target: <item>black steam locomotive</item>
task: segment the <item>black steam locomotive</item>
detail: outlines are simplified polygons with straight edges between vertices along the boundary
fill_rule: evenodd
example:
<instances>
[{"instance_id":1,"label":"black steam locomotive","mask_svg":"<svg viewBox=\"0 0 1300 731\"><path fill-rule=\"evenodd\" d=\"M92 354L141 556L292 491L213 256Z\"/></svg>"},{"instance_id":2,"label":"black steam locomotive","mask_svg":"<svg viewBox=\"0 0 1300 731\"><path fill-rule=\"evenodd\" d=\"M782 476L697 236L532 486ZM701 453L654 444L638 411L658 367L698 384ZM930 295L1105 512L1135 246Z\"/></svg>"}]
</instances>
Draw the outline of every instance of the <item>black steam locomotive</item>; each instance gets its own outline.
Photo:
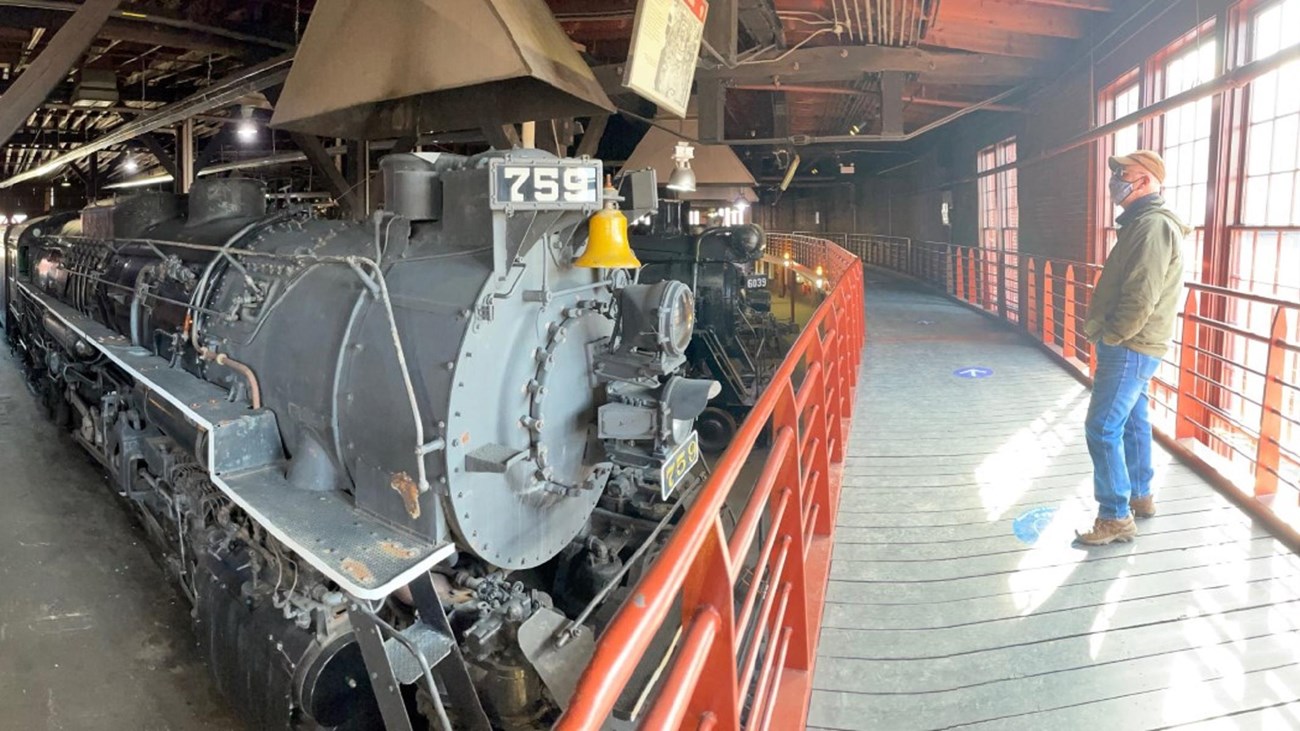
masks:
<instances>
[{"instance_id":1,"label":"black steam locomotive","mask_svg":"<svg viewBox=\"0 0 1300 731\"><path fill-rule=\"evenodd\" d=\"M696 325L687 354L690 374L717 380L722 391L696 420L701 446L707 452L720 452L729 444L737 428L767 384L791 344L791 328L773 317L767 277L754 267L764 255L766 241L764 231L756 225L720 226L692 232L683 224L684 202L662 201L658 213L647 222L634 227L630 240L634 251L644 265L639 278L641 283L674 280L689 283L695 295Z\"/></svg>"},{"instance_id":2,"label":"black steam locomotive","mask_svg":"<svg viewBox=\"0 0 1300 731\"><path fill-rule=\"evenodd\" d=\"M621 242L587 235L589 220L605 216L601 163L520 150L476 156L394 154L382 162L389 205L363 224L321 220L290 209L268 212L261 183L236 179L202 181L185 197L149 192L28 223L7 238L7 336L50 415L102 464L115 488L133 504L195 610L196 627L218 685L257 728L407 728L522 729L546 728L566 701L593 645L592 626L609 614L691 485L699 448L692 422L717 390L713 382L683 377L695 309L690 286L670 278L636 284L622 268L585 268L577 254Z\"/></svg>"}]
</instances>

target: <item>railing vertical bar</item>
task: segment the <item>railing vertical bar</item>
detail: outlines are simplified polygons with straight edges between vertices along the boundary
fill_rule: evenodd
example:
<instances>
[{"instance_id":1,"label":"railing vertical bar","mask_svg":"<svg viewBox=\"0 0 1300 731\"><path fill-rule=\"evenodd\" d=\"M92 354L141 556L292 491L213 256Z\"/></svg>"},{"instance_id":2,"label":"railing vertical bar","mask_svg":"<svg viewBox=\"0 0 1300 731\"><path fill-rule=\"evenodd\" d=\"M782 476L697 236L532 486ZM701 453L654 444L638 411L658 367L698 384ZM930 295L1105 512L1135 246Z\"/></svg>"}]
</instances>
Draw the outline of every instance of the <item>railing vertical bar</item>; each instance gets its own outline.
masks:
<instances>
[{"instance_id":1,"label":"railing vertical bar","mask_svg":"<svg viewBox=\"0 0 1300 731\"><path fill-rule=\"evenodd\" d=\"M1285 376L1286 354L1285 346L1288 330L1286 311L1280 307L1275 307L1272 320L1271 336L1267 354L1266 376L1263 393L1259 434L1255 464L1255 478L1254 495L1258 497L1275 495L1278 488L1278 474L1281 464L1280 442L1282 433L1283 380Z\"/></svg>"},{"instance_id":2,"label":"railing vertical bar","mask_svg":"<svg viewBox=\"0 0 1300 731\"><path fill-rule=\"evenodd\" d=\"M1076 336L1077 332L1075 270L1072 264L1066 267L1065 271L1063 323L1062 330L1062 355L1067 358L1073 358L1076 354Z\"/></svg>"}]
</instances>

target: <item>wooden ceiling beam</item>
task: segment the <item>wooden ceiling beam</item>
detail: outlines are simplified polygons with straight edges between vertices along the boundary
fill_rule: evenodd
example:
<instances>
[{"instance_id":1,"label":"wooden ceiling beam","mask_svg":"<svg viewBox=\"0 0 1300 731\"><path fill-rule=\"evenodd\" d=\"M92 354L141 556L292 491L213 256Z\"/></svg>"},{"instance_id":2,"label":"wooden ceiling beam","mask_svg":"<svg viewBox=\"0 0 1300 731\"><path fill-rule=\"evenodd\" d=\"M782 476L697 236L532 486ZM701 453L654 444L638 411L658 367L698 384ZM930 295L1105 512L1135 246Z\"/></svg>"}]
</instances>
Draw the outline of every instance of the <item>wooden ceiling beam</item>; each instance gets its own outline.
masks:
<instances>
[{"instance_id":1,"label":"wooden ceiling beam","mask_svg":"<svg viewBox=\"0 0 1300 731\"><path fill-rule=\"evenodd\" d=\"M1059 43L1045 37L1019 34L993 28L975 28L942 21L929 30L921 43L926 46L985 55L1038 61L1053 58L1062 50ZM928 80L938 82L937 77Z\"/></svg>"},{"instance_id":2,"label":"wooden ceiling beam","mask_svg":"<svg viewBox=\"0 0 1300 731\"><path fill-rule=\"evenodd\" d=\"M1029 58L938 49L904 48L877 46L827 46L805 48L783 54L779 60L744 63L733 68L719 67L697 69L697 80L719 79L729 85L772 83L806 84L860 80L866 75L886 71L899 71L916 74L924 83L1002 86L1015 85L1031 78L1046 78L1052 70ZM592 68L605 91L615 95L628 93L621 85L624 65L610 64Z\"/></svg>"},{"instance_id":3,"label":"wooden ceiling beam","mask_svg":"<svg viewBox=\"0 0 1300 731\"><path fill-rule=\"evenodd\" d=\"M1071 39L1083 37L1088 30L1084 14L1080 11L1060 7L1028 4L1020 0L943 0L936 18L935 28L950 25L982 31L994 30L1008 33Z\"/></svg>"},{"instance_id":4,"label":"wooden ceiling beam","mask_svg":"<svg viewBox=\"0 0 1300 731\"><path fill-rule=\"evenodd\" d=\"M1064 8L1092 12L1113 12L1115 8L1113 0L1021 0L1027 4Z\"/></svg>"}]
</instances>

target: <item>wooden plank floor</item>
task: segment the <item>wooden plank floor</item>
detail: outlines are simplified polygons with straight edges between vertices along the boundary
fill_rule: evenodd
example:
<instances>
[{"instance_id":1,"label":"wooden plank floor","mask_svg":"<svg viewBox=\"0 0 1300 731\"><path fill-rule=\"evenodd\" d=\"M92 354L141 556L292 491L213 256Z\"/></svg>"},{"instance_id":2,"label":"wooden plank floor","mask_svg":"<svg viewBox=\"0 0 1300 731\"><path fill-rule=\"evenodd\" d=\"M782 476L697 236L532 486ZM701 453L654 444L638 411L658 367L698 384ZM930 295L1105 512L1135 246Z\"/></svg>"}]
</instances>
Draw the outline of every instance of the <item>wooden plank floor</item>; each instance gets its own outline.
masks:
<instances>
[{"instance_id":1,"label":"wooden plank floor","mask_svg":"<svg viewBox=\"0 0 1300 731\"><path fill-rule=\"evenodd\" d=\"M868 274L868 343L849 448L808 727L812 729L1154 729L1183 726L1200 729L1300 729L1300 560L1216 493L1206 482L1158 448L1155 486L1160 516L1140 523L1136 542L1086 550L1072 546L1073 530L1088 527L1094 514L1090 466L1082 431L1089 393L1039 350L999 323L874 270ZM958 378L953 372L973 366L993 369L986 379Z\"/></svg>"}]
</instances>

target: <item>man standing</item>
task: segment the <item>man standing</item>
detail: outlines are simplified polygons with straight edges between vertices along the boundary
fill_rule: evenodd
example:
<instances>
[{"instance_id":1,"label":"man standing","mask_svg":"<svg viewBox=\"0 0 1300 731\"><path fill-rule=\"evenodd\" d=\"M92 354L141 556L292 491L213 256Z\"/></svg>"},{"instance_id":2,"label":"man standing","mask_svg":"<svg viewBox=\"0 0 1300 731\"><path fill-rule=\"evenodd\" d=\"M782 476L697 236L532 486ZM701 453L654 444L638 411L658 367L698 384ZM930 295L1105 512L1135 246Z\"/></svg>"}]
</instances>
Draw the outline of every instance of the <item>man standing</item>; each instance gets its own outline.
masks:
<instances>
[{"instance_id":1,"label":"man standing","mask_svg":"<svg viewBox=\"0 0 1300 731\"><path fill-rule=\"evenodd\" d=\"M1094 468L1094 494L1100 508L1092 529L1077 538L1084 545L1104 545L1116 541L1128 542L1138 534L1134 517L1149 518L1157 513L1151 491L1151 428L1148 416L1148 385L1172 339L1183 285L1181 242L1190 231L1166 206L1160 192L1165 176L1165 164L1157 153L1142 149L1127 155L1108 158L1112 172L1108 188L1112 203L1125 209L1116 219L1119 239L1107 259L1093 294L1084 332L1097 351L1097 370L1085 425L1086 439Z\"/></svg>"}]
</instances>

